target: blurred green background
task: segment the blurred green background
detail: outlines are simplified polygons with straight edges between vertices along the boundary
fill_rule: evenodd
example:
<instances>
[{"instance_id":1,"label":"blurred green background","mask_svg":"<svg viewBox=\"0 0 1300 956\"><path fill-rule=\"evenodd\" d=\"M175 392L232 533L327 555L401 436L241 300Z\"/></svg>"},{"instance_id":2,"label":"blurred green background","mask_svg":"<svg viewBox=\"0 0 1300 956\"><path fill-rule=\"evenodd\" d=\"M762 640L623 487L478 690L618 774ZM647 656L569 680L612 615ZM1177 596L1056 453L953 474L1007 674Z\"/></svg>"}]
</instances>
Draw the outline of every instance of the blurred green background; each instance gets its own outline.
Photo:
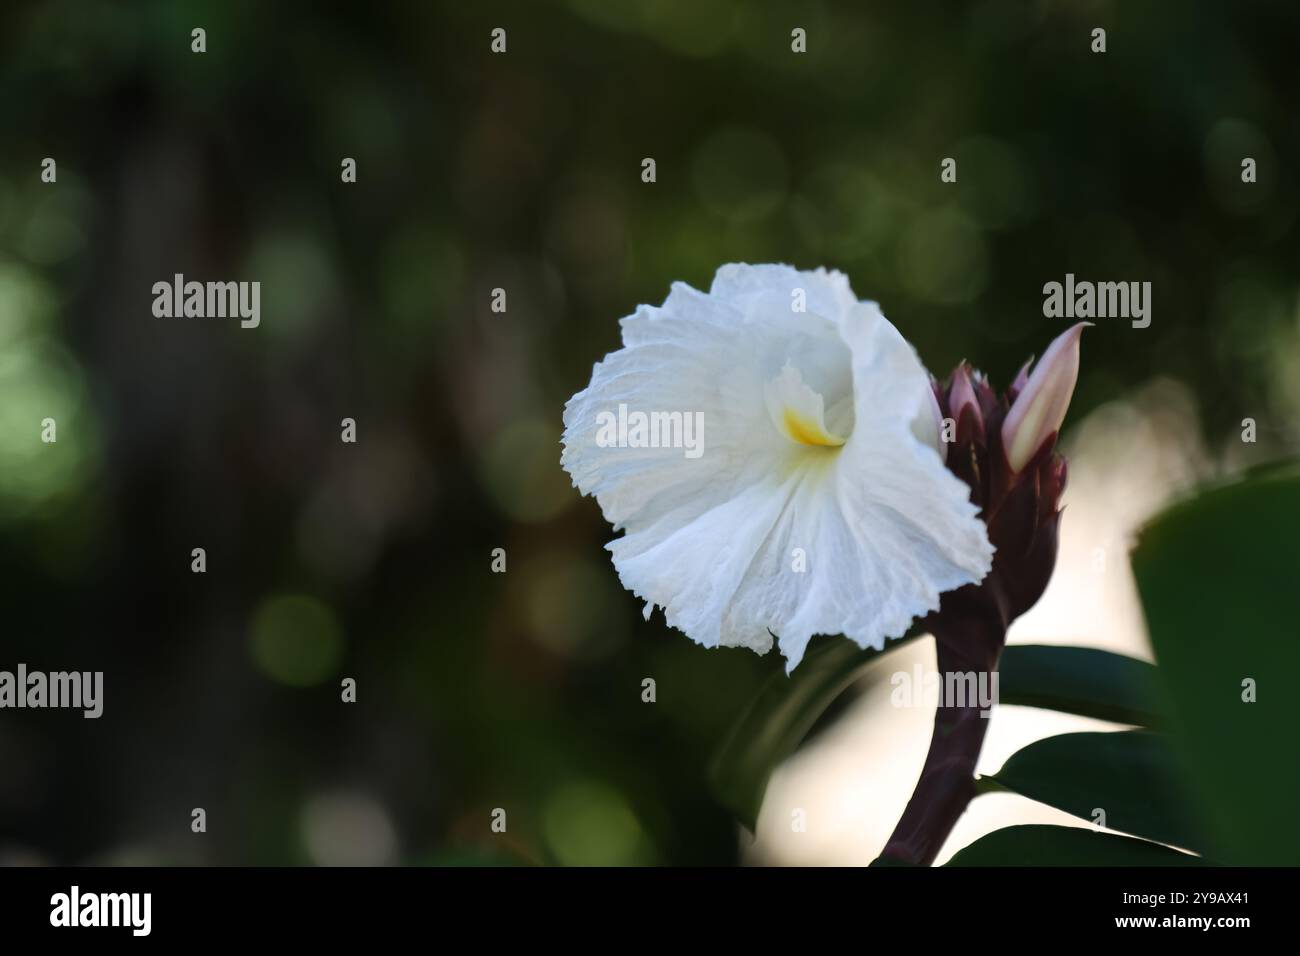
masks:
<instances>
[{"instance_id":1,"label":"blurred green background","mask_svg":"<svg viewBox=\"0 0 1300 956\"><path fill-rule=\"evenodd\" d=\"M611 531L558 467L561 406L619 340L617 320L682 280L706 289L718 264L737 260L839 268L893 320L940 376L966 356L1003 384L1065 325L1041 315L1043 283L1078 278L1153 282L1151 328L1105 319L1089 335L1072 418L1163 375L1192 389L1206 445L1258 461L1296 450L1300 365L1296 288L1298 9L1293 3L1022 2L857 4L702 0L439 3L72 2L6 5L0 30L0 666L105 671L105 716L11 711L0 717L0 860L209 863L407 862L728 863L740 858L737 828L705 788L706 758L777 659L695 647L622 591L602 547ZM151 285L180 271L188 278L261 281L263 323L153 318ZM207 809L208 836L190 834L191 808ZM1258 444L1239 445L1244 416L1258 420ZM958 159L958 184L939 182L942 158ZM341 158L357 159L358 183L340 183ZM1108 53L1089 52L1093 27L1107 28ZM358 680L358 703L339 702L342 678ZM57 445L38 440L45 416L58 420ZM357 420L357 444L339 442L341 418ZM507 29L507 54L489 52L489 32ZM207 549L207 574L190 573L193 547ZM1258 160L1258 183L1240 182L1244 156ZM45 156L58 161L57 185L39 181ZM808 53L790 52L792 28L807 30ZM656 158L658 182L641 182L641 158ZM192 28L207 30L207 53L190 52ZM506 835L488 829L496 807L508 811ZM507 549L508 573L490 573L496 547ZM495 287L508 291L506 314L488 308ZM643 678L657 681L657 703L641 702Z\"/></svg>"}]
</instances>

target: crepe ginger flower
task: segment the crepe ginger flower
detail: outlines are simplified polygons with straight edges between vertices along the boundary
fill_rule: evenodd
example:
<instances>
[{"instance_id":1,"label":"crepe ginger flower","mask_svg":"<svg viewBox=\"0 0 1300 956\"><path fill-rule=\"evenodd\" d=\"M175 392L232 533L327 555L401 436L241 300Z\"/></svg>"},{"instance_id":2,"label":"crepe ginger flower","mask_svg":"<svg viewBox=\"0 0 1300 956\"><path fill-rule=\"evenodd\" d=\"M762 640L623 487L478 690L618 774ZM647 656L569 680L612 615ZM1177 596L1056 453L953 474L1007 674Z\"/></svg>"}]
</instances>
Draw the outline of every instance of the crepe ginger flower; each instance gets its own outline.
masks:
<instances>
[{"instance_id":1,"label":"crepe ginger flower","mask_svg":"<svg viewBox=\"0 0 1300 956\"><path fill-rule=\"evenodd\" d=\"M765 654L776 640L792 671L814 634L843 634L864 648L878 648L940 605L941 594L982 581L992 566L994 548L967 483L949 468L935 389L913 348L872 302L858 300L839 272L734 264L720 267L707 294L677 282L661 307L643 306L622 321L623 346L595 366L590 384L565 405L562 463L581 492L595 497L604 515L623 535L607 545L622 584L646 602L646 616L661 606L668 623L704 646L741 646Z\"/></svg>"}]
</instances>

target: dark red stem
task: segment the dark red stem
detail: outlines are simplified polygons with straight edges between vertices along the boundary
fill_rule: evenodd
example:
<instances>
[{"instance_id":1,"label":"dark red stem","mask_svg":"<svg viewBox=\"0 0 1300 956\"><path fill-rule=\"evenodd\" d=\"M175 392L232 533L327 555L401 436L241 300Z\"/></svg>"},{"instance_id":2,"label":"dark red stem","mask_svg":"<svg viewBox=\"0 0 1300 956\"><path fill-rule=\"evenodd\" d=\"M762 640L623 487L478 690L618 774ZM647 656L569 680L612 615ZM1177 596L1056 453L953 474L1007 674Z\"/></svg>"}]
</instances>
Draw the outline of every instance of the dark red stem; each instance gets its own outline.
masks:
<instances>
[{"instance_id":1,"label":"dark red stem","mask_svg":"<svg viewBox=\"0 0 1300 956\"><path fill-rule=\"evenodd\" d=\"M955 824L975 794L974 772L989 722L977 700L967 706L945 706L942 697L937 712L929 751L917 786L881 855L881 860L924 866L932 864ZM988 674L987 681L995 671L1005 639L1005 628L990 615L977 613L969 617L958 617L956 624L947 619L935 627L938 670L941 676L956 673Z\"/></svg>"}]
</instances>

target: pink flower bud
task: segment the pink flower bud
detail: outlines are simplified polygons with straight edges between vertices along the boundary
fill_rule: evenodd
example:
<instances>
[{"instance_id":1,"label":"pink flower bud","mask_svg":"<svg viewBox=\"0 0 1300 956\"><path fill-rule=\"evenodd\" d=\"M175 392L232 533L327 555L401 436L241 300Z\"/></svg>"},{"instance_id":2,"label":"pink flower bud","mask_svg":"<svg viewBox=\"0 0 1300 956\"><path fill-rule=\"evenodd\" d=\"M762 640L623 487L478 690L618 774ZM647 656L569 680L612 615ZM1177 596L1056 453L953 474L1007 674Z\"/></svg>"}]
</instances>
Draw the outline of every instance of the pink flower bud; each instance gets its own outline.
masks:
<instances>
[{"instance_id":1,"label":"pink flower bud","mask_svg":"<svg viewBox=\"0 0 1300 956\"><path fill-rule=\"evenodd\" d=\"M1013 473L1021 471L1050 438L1059 431L1076 385L1080 362L1080 339L1083 327L1092 323L1082 322L1068 329L1053 341L1018 394L1002 425L1002 441L1007 461Z\"/></svg>"},{"instance_id":2,"label":"pink flower bud","mask_svg":"<svg viewBox=\"0 0 1300 956\"><path fill-rule=\"evenodd\" d=\"M969 407L975 427L982 428L982 418L980 406L971 377L969 365L963 361L953 373L949 397L950 410L954 420L960 425L963 412Z\"/></svg>"}]
</instances>

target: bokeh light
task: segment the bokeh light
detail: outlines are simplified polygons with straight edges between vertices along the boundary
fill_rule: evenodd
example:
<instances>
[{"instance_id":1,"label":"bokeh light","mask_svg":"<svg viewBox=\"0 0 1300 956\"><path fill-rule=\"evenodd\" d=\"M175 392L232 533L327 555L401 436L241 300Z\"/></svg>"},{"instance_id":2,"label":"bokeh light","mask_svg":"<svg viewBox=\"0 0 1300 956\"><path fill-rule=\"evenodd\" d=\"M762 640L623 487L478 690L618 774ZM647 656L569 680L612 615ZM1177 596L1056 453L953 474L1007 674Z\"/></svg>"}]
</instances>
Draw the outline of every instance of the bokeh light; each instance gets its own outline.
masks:
<instances>
[{"instance_id":1,"label":"bokeh light","mask_svg":"<svg viewBox=\"0 0 1300 956\"><path fill-rule=\"evenodd\" d=\"M334 673L344 648L343 632L335 614L322 602L305 595L287 594L266 598L257 608L250 627L253 657L265 675L278 682L295 687L305 687L319 684Z\"/></svg>"}]
</instances>

